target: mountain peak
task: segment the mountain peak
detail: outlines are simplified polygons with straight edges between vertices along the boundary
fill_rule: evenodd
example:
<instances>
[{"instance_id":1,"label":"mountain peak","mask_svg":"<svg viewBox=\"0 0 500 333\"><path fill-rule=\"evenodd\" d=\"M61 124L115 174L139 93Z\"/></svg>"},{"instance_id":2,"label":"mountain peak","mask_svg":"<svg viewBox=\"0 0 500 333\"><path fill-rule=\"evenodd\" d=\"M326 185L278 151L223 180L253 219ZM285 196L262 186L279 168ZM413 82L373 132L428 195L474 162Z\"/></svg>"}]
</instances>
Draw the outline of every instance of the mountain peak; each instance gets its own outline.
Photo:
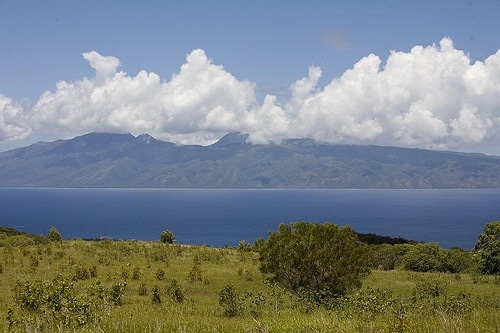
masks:
<instances>
[{"instance_id":1,"label":"mountain peak","mask_svg":"<svg viewBox=\"0 0 500 333\"><path fill-rule=\"evenodd\" d=\"M148 134L144 133L140 135L135 138L137 139L144 142L148 144L153 143L157 141L159 141L155 139L155 138Z\"/></svg>"},{"instance_id":2,"label":"mountain peak","mask_svg":"<svg viewBox=\"0 0 500 333\"><path fill-rule=\"evenodd\" d=\"M218 141L211 146L221 148L226 147L230 145L245 145L247 142L248 134L243 134L239 132L234 132L227 134L224 136Z\"/></svg>"}]
</instances>

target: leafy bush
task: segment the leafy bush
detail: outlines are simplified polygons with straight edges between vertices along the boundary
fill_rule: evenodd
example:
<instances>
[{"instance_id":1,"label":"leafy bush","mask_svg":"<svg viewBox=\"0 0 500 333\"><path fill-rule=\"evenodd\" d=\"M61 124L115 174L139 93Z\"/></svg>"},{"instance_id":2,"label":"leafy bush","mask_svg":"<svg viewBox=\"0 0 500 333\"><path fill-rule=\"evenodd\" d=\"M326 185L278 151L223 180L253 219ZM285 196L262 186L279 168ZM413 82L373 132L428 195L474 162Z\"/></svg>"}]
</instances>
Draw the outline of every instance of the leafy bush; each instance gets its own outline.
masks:
<instances>
[{"instance_id":1,"label":"leafy bush","mask_svg":"<svg viewBox=\"0 0 500 333\"><path fill-rule=\"evenodd\" d=\"M48 321L65 328L71 328L84 325L92 320L92 308L96 306L94 302L85 298L77 297L74 284L60 276L50 282L42 283L41 281L27 282L18 282L14 289L16 302L24 309L32 311L38 316L43 317ZM9 316L13 317L13 311ZM12 320L12 324L16 320Z\"/></svg>"},{"instance_id":2,"label":"leafy bush","mask_svg":"<svg viewBox=\"0 0 500 333\"><path fill-rule=\"evenodd\" d=\"M474 248L474 252L478 253L480 255L482 267L483 272L487 274L500 274L500 221L494 221L487 224L484 228L484 233L480 234Z\"/></svg>"},{"instance_id":3,"label":"leafy bush","mask_svg":"<svg viewBox=\"0 0 500 333\"><path fill-rule=\"evenodd\" d=\"M343 298L330 305L347 313L356 315L367 318L371 318L377 315L390 313L401 312L396 310L400 304L398 303L397 299L390 290L384 290L370 288L356 293Z\"/></svg>"},{"instance_id":4,"label":"leafy bush","mask_svg":"<svg viewBox=\"0 0 500 333\"><path fill-rule=\"evenodd\" d=\"M124 290L127 285L126 281L122 283L117 283L113 285L110 291L110 298L113 304L116 305L122 305L123 303L122 296L123 298Z\"/></svg>"},{"instance_id":5,"label":"leafy bush","mask_svg":"<svg viewBox=\"0 0 500 333\"><path fill-rule=\"evenodd\" d=\"M55 228L50 228L48 231L48 237L50 241L55 242L60 242L62 241L62 237L59 231Z\"/></svg>"},{"instance_id":6,"label":"leafy bush","mask_svg":"<svg viewBox=\"0 0 500 333\"><path fill-rule=\"evenodd\" d=\"M250 297L250 313L252 317L257 317L261 316L263 309L267 302L267 300L263 292L259 291L258 293Z\"/></svg>"},{"instance_id":7,"label":"leafy bush","mask_svg":"<svg viewBox=\"0 0 500 333\"><path fill-rule=\"evenodd\" d=\"M152 303L155 304L161 304L160 288L158 286L154 286L152 292Z\"/></svg>"},{"instance_id":8,"label":"leafy bush","mask_svg":"<svg viewBox=\"0 0 500 333\"><path fill-rule=\"evenodd\" d=\"M166 231L161 232L160 236L160 240L163 244L164 243L172 244L175 238L173 232L169 230L164 230Z\"/></svg>"},{"instance_id":9,"label":"leafy bush","mask_svg":"<svg viewBox=\"0 0 500 333\"><path fill-rule=\"evenodd\" d=\"M244 301L247 295L242 295L238 294L238 293L233 285L226 285L219 293L219 305L223 308L223 312L225 316L232 317L242 315L244 311Z\"/></svg>"},{"instance_id":10,"label":"leafy bush","mask_svg":"<svg viewBox=\"0 0 500 333\"><path fill-rule=\"evenodd\" d=\"M139 268L140 267L136 267L133 269L132 278L134 280L139 280L141 276L141 272Z\"/></svg>"},{"instance_id":11,"label":"leafy bush","mask_svg":"<svg viewBox=\"0 0 500 333\"><path fill-rule=\"evenodd\" d=\"M474 259L471 253L460 248L454 247L447 251L444 258L445 264L445 271L452 273L457 273L464 272L470 270L475 266Z\"/></svg>"},{"instance_id":12,"label":"leafy bush","mask_svg":"<svg viewBox=\"0 0 500 333\"><path fill-rule=\"evenodd\" d=\"M189 273L188 277L188 281L193 282L198 281L202 281L202 277L201 264L200 260L198 256L195 256L194 259L194 263L192 268Z\"/></svg>"},{"instance_id":13,"label":"leafy bush","mask_svg":"<svg viewBox=\"0 0 500 333\"><path fill-rule=\"evenodd\" d=\"M159 268L158 269L156 273L156 278L161 281L165 279L165 271L163 269Z\"/></svg>"},{"instance_id":14,"label":"leafy bush","mask_svg":"<svg viewBox=\"0 0 500 333\"><path fill-rule=\"evenodd\" d=\"M139 295L142 296L146 296L147 294L147 288L145 283L141 283L138 288Z\"/></svg>"},{"instance_id":15,"label":"leafy bush","mask_svg":"<svg viewBox=\"0 0 500 333\"><path fill-rule=\"evenodd\" d=\"M173 279L168 287L168 292L172 300L178 303L182 303L184 300L184 294L177 280Z\"/></svg>"},{"instance_id":16,"label":"leafy bush","mask_svg":"<svg viewBox=\"0 0 500 333\"><path fill-rule=\"evenodd\" d=\"M408 252L412 245L404 244L398 244L394 245L386 244L372 246L373 256L373 261L372 268L380 268L384 270L392 270L401 265L403 260L404 255Z\"/></svg>"},{"instance_id":17,"label":"leafy bush","mask_svg":"<svg viewBox=\"0 0 500 333\"><path fill-rule=\"evenodd\" d=\"M422 299L436 297L444 295L446 291L446 287L441 281L437 280L428 281L424 280L417 283L417 284L413 292L413 296L417 298Z\"/></svg>"},{"instance_id":18,"label":"leafy bush","mask_svg":"<svg viewBox=\"0 0 500 333\"><path fill-rule=\"evenodd\" d=\"M361 278L369 274L370 257L369 247L358 241L356 232L351 227L339 227L333 223L317 224L305 222L295 222L289 225L281 224L277 233L269 233L269 238L259 247L262 272L274 274L273 280L295 293L301 298L311 298L317 303L328 303L331 299L345 295L361 286Z\"/></svg>"},{"instance_id":19,"label":"leafy bush","mask_svg":"<svg viewBox=\"0 0 500 333\"><path fill-rule=\"evenodd\" d=\"M445 258L445 251L441 249L437 243L424 243L412 246L408 252L404 255L403 260L404 268L408 270L419 272L442 272L446 271Z\"/></svg>"}]
</instances>

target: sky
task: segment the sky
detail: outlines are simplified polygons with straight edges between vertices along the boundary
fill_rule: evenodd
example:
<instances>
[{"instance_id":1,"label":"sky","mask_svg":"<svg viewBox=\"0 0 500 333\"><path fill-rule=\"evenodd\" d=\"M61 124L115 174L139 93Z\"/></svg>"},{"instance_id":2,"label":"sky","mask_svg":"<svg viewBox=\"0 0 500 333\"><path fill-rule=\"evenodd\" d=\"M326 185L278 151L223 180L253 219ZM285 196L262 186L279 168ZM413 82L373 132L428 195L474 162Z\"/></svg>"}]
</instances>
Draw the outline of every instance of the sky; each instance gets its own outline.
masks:
<instances>
[{"instance_id":1,"label":"sky","mask_svg":"<svg viewBox=\"0 0 500 333\"><path fill-rule=\"evenodd\" d=\"M158 139L183 144L211 144L228 132L249 133L249 140L256 144L278 143L287 138L309 138L329 144L368 144L500 154L500 5L500 0L427 0L417 1L395 0L311 0L307 1L171 0L85 0L0 0L0 152L36 142L69 138L91 132L149 134Z\"/></svg>"}]
</instances>

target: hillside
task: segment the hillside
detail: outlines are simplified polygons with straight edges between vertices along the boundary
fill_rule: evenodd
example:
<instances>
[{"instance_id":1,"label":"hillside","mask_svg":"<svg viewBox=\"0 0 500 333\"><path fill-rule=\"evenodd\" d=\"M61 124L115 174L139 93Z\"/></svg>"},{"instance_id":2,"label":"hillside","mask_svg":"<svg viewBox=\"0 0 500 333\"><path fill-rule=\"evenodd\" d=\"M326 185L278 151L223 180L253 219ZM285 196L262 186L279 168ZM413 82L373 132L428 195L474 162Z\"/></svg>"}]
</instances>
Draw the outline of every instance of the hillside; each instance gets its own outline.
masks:
<instances>
[{"instance_id":1,"label":"hillside","mask_svg":"<svg viewBox=\"0 0 500 333\"><path fill-rule=\"evenodd\" d=\"M246 142L246 136L236 133L229 134L211 146L186 145L182 146L157 140L146 134L135 137L129 134L91 133L71 139L48 142L40 142L29 146L0 153L0 186L7 187L140 187L227 188L370 188L500 188L500 156L378 146L328 145L305 139L290 139L279 145L253 145Z\"/></svg>"}]
</instances>

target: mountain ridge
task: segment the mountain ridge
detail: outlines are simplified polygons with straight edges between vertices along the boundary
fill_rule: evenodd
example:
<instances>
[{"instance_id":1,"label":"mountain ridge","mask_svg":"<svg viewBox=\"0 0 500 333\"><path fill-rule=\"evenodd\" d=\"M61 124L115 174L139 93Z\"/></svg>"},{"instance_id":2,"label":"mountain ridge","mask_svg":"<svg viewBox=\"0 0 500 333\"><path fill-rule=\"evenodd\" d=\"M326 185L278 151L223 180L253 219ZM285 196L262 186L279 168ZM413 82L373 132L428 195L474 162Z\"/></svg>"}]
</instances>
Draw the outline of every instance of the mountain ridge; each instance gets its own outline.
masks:
<instances>
[{"instance_id":1,"label":"mountain ridge","mask_svg":"<svg viewBox=\"0 0 500 333\"><path fill-rule=\"evenodd\" d=\"M0 187L81 187L206 188L381 188L393 189L414 188L500 188L500 157L481 154L382 146L330 145L302 139L286 139L282 144L256 145L247 142L247 135L239 133L229 133L210 146L180 145L158 140L147 134L136 136L129 134L89 133L72 139L42 142L0 153Z\"/></svg>"}]
</instances>

